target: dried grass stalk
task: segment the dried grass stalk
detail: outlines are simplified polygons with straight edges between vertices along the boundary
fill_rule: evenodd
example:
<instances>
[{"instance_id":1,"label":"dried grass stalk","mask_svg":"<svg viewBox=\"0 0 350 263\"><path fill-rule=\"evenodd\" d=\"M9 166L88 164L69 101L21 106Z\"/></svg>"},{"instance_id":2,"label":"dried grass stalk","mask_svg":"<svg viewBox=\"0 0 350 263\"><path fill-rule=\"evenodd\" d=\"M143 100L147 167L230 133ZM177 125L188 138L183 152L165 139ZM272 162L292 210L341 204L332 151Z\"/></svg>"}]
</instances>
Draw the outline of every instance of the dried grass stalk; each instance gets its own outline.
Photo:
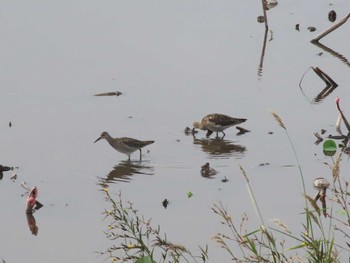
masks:
<instances>
[{"instance_id":1,"label":"dried grass stalk","mask_svg":"<svg viewBox=\"0 0 350 263\"><path fill-rule=\"evenodd\" d=\"M287 129L286 128L282 120L278 115L277 113L273 112L271 112L275 119L278 123L283 129Z\"/></svg>"}]
</instances>

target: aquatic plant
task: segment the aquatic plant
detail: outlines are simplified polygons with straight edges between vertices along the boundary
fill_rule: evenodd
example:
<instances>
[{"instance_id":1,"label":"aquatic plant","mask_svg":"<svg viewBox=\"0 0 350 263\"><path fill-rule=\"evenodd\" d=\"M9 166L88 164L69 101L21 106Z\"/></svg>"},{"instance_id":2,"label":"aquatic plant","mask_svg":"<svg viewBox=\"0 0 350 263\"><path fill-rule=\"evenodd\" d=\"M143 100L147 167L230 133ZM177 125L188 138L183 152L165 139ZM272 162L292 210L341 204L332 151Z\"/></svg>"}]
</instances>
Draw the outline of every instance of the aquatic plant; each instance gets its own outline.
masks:
<instances>
[{"instance_id":1,"label":"aquatic plant","mask_svg":"<svg viewBox=\"0 0 350 263\"><path fill-rule=\"evenodd\" d=\"M248 176L244 168L240 165L240 170L246 182L247 188L259 221L260 225L252 229L247 229L248 215L244 213L237 223L221 202L213 205L212 211L220 217L220 222L226 227L226 231L214 234L213 240L230 255L232 262L341 262L340 252L350 253L350 236L347 231L350 226L349 197L350 193L348 189L349 183L341 176L340 167L343 151L334 147L334 142L330 141L324 144L324 150L339 151L335 160L331 156L333 163L328 165L333 179L330 189L332 194L330 207L326 208L326 189L331 185L322 178L316 178L314 183L317 188L321 182L326 182L325 186L320 188L317 196L313 198L307 193L303 173L297 153L286 126L278 114L271 112L279 125L285 131L296 160L302 185L305 204L303 211L305 221L301 223L301 230L294 234L281 219L275 219L271 220L277 227L267 225L264 220ZM163 262L209 262L208 246L200 247L200 255L195 256L186 248L180 244L175 244L168 241L166 235L162 235L159 226L155 228L151 226L151 221L139 216L137 211L131 202L126 202L126 207L120 192L118 201L114 200L105 188L106 200L112 204L112 210L105 210L104 214L112 220L105 235L116 243L101 254L107 255L112 261L144 263ZM336 242L335 231L342 234L344 238L344 243ZM322 210L317 204L318 199L322 204Z\"/></svg>"},{"instance_id":2,"label":"aquatic plant","mask_svg":"<svg viewBox=\"0 0 350 263\"><path fill-rule=\"evenodd\" d=\"M140 215L131 202L124 202L120 192L117 202L111 197L107 188L105 188L106 200L111 204L112 208L104 211L105 217L112 220L105 234L108 239L112 240L116 243L105 251L100 253L107 256L112 262L127 262L131 261L137 263L180 262L207 262L208 256L207 251L208 247L200 248L200 256L195 256L186 248L182 245L173 243L168 241L166 235L161 234L160 226L153 227L151 223L151 219L146 219Z\"/></svg>"}]
</instances>

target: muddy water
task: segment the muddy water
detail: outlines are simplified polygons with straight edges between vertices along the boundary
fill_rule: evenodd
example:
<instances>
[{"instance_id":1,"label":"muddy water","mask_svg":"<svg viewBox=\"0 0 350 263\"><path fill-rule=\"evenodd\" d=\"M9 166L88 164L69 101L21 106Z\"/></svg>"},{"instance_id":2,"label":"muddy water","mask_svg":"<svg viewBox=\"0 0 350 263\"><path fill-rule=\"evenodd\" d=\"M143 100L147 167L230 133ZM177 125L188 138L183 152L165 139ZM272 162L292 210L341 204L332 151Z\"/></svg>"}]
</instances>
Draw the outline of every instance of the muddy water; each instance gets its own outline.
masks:
<instances>
[{"instance_id":1,"label":"muddy water","mask_svg":"<svg viewBox=\"0 0 350 263\"><path fill-rule=\"evenodd\" d=\"M210 207L221 200L237 221L245 211L250 219L250 226L253 230L259 223L253 209L239 165L245 168L265 220L281 217L292 230L301 231L303 205L301 180L294 155L285 132L272 117L270 111L275 111L281 116L294 143L310 195L316 194L311 182L317 177L331 178L330 171L324 162L332 163L332 159L323 155L321 146L314 145L314 133L326 128L328 134L335 134L336 108L333 100L339 96L344 109L349 108L349 65L334 54L312 44L310 40L330 25L326 15L332 9L336 10L339 18L345 16L350 4L344 1L331 5L314 1L287 1L268 11L270 28L263 57L264 26L255 21L261 13L261 3L225 1L213 2L191 1L150 1L139 3L80 1L72 3L37 1L1 1L1 32L2 36L0 126L1 164L20 168L5 173L0 185L1 224L0 229L0 257L7 262L102 262L104 258L94 252L104 250L112 243L103 236L109 222L103 220L102 212L109 207L102 190L105 186L115 195L122 191L125 200L131 200L143 215L162 227L169 240L186 245L195 251L198 245L209 244L211 260L224 262L228 259L210 238L222 227ZM184 134L183 129L212 111L249 119L242 126L252 132L237 136L236 128L229 128L223 140L206 139L203 131L193 137ZM114 136L125 136L157 141L143 150L143 162L138 162L138 153L133 154L130 164L125 155L117 152L104 141L93 143L103 130ZM326 72L339 84L338 88L320 102L314 104L313 100L325 85L310 69L303 79L303 94L298 85L302 74L312 66L317 66ZM348 24L320 42L345 57L350 58ZM39 200L45 206L28 219L25 214L25 191L20 185L24 181L30 186L38 186ZM201 166L208 162L218 173L212 178L203 178L200 172ZM95 93L122 91L122 96L94 97ZM347 171L350 162L344 157L341 170ZM171 202L165 210L161 203L166 198ZM315 26L318 31L309 33L308 26ZM9 178L15 172L19 178L13 182ZM300 31L295 30L295 24L300 24ZM188 192L194 193L191 198L186 197Z\"/></svg>"}]
</instances>

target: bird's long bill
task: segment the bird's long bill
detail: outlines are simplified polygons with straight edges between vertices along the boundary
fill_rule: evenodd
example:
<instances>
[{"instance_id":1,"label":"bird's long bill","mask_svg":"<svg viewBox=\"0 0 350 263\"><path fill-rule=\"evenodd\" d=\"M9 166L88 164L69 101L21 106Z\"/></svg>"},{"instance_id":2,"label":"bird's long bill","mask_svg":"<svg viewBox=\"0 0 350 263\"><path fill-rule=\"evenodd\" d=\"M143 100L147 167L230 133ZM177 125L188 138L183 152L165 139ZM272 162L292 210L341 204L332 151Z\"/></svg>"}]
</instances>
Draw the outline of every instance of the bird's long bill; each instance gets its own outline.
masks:
<instances>
[{"instance_id":1,"label":"bird's long bill","mask_svg":"<svg viewBox=\"0 0 350 263\"><path fill-rule=\"evenodd\" d=\"M94 142L95 143L101 139L101 137L97 138Z\"/></svg>"}]
</instances>

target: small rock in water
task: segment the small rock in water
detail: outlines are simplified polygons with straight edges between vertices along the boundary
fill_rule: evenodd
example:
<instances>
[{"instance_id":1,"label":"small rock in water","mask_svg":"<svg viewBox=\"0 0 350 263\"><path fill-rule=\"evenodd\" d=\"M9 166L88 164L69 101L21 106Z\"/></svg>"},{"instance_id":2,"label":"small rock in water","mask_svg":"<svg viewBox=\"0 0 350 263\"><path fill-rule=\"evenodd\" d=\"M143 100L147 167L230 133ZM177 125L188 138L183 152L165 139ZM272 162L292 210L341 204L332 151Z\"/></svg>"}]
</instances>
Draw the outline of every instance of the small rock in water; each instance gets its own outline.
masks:
<instances>
[{"instance_id":1,"label":"small rock in water","mask_svg":"<svg viewBox=\"0 0 350 263\"><path fill-rule=\"evenodd\" d=\"M310 32L312 32L316 31L316 27L311 26L307 28Z\"/></svg>"}]
</instances>

